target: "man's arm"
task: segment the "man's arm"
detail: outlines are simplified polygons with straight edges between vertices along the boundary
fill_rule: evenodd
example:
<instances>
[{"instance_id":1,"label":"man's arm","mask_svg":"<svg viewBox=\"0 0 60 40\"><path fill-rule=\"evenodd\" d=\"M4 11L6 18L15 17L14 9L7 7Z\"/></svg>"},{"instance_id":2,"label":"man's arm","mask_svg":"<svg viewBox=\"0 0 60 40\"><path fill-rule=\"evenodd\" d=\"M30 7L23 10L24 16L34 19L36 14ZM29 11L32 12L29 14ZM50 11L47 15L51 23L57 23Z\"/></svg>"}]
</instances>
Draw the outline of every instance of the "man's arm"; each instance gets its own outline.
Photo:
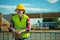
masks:
<instances>
[{"instance_id":1,"label":"man's arm","mask_svg":"<svg viewBox=\"0 0 60 40\"><path fill-rule=\"evenodd\" d=\"M10 32L15 31L14 27L14 23L11 18L10 27Z\"/></svg>"},{"instance_id":2,"label":"man's arm","mask_svg":"<svg viewBox=\"0 0 60 40\"><path fill-rule=\"evenodd\" d=\"M26 31L30 31L31 30L30 19L31 18L28 18L26 24Z\"/></svg>"}]
</instances>

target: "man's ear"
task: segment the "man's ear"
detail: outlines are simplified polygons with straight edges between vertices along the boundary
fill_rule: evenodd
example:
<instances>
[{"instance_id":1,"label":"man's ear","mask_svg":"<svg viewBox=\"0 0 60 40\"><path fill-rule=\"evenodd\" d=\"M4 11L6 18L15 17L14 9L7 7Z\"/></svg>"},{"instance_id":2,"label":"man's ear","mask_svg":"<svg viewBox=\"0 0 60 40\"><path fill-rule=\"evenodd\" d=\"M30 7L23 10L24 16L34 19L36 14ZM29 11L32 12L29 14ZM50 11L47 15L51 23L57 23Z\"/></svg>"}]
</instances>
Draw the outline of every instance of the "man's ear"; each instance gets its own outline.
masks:
<instances>
[{"instance_id":1,"label":"man's ear","mask_svg":"<svg viewBox=\"0 0 60 40\"><path fill-rule=\"evenodd\" d=\"M24 9L23 14L25 14L25 10Z\"/></svg>"}]
</instances>

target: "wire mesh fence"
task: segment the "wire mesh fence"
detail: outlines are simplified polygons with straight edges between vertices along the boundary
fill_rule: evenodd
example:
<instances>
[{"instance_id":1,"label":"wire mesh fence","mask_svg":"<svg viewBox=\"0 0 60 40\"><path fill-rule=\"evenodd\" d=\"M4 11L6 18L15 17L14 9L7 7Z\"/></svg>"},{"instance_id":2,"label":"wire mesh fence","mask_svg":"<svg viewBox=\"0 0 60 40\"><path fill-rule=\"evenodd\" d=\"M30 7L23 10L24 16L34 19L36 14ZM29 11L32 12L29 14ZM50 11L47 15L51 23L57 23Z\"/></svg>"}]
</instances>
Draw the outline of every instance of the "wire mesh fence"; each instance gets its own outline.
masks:
<instances>
[{"instance_id":1,"label":"wire mesh fence","mask_svg":"<svg viewBox=\"0 0 60 40\"><path fill-rule=\"evenodd\" d=\"M30 32L31 34L29 38L29 40L60 40L60 32ZM15 38L12 33L8 32L0 32L0 40L15 40Z\"/></svg>"}]
</instances>

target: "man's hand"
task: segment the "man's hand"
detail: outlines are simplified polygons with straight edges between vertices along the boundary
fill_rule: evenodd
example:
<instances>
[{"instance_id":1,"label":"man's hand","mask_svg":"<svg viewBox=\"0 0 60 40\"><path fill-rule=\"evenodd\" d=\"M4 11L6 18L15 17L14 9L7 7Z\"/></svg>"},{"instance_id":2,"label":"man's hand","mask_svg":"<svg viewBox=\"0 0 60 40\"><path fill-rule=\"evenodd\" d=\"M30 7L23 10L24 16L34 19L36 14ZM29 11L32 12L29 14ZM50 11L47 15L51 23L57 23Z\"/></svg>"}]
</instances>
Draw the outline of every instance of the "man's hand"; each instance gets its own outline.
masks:
<instances>
[{"instance_id":1,"label":"man's hand","mask_svg":"<svg viewBox=\"0 0 60 40\"><path fill-rule=\"evenodd\" d=\"M19 30L18 33L19 34L23 33L21 32L26 32L26 30Z\"/></svg>"},{"instance_id":2,"label":"man's hand","mask_svg":"<svg viewBox=\"0 0 60 40\"><path fill-rule=\"evenodd\" d=\"M18 34L18 30L13 29L13 32L17 34Z\"/></svg>"},{"instance_id":3,"label":"man's hand","mask_svg":"<svg viewBox=\"0 0 60 40\"><path fill-rule=\"evenodd\" d=\"M18 34L21 34L22 32L23 31L19 31Z\"/></svg>"}]
</instances>

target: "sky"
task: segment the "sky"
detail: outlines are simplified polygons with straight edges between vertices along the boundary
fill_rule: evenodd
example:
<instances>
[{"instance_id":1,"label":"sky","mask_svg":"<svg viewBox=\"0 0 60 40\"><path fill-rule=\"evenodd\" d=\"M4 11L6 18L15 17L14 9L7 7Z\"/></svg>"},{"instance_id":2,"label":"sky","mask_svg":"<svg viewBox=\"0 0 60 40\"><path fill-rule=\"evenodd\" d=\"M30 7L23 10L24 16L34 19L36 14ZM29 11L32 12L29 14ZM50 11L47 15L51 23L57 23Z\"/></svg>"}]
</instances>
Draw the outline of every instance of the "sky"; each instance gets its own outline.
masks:
<instances>
[{"instance_id":1,"label":"sky","mask_svg":"<svg viewBox=\"0 0 60 40\"><path fill-rule=\"evenodd\" d=\"M25 5L24 6L27 14L28 13L35 13L48 12L60 12L60 0L0 0L0 11L2 14L6 14L17 13L15 11L17 4L21 3Z\"/></svg>"}]
</instances>

